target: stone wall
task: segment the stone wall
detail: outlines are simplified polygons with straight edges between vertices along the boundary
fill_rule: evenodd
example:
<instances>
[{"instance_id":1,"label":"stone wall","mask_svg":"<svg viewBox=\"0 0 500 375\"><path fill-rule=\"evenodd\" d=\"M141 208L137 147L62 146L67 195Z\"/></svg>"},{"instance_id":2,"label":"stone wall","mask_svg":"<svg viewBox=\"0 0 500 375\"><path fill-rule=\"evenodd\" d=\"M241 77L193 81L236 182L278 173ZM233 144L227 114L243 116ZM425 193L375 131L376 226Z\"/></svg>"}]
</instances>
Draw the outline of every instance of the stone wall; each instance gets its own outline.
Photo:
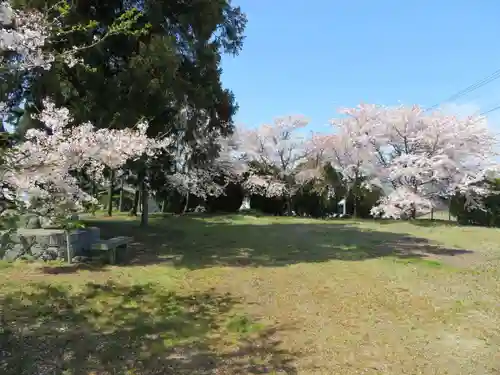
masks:
<instances>
[{"instance_id":1,"label":"stone wall","mask_svg":"<svg viewBox=\"0 0 500 375\"><path fill-rule=\"evenodd\" d=\"M3 257L4 260L11 261L18 259L53 260L60 259L67 261L67 237L65 231L61 229L31 229L23 228L17 230L11 237L13 243L6 251ZM92 244L99 241L100 236L100 232L99 228L93 227L71 231L69 234L69 244L72 257L89 257Z\"/></svg>"}]
</instances>

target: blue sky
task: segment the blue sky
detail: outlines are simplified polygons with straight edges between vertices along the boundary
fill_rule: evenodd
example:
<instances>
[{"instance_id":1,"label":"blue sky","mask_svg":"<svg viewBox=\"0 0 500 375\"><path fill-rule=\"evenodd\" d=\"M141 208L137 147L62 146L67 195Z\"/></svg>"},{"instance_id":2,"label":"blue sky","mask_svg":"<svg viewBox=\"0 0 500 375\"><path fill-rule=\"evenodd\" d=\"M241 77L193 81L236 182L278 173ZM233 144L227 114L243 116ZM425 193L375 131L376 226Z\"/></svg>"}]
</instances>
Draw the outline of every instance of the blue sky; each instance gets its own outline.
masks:
<instances>
[{"instance_id":1,"label":"blue sky","mask_svg":"<svg viewBox=\"0 0 500 375\"><path fill-rule=\"evenodd\" d=\"M500 68L500 1L496 0L415 0L409 1L337 0L233 0L234 4L241 6L248 18L245 43L241 54L234 58L228 57L223 60L223 80L225 85L233 90L240 107L235 121L252 126L271 121L276 116L291 114L303 114L311 118L311 128L319 131L328 130L328 120L336 115L337 108L362 102L392 105L402 103L429 106L442 102L455 93L476 82ZM500 78L444 107L463 115L476 111L485 111L500 104ZM490 122L500 131L500 110L490 114Z\"/></svg>"}]
</instances>

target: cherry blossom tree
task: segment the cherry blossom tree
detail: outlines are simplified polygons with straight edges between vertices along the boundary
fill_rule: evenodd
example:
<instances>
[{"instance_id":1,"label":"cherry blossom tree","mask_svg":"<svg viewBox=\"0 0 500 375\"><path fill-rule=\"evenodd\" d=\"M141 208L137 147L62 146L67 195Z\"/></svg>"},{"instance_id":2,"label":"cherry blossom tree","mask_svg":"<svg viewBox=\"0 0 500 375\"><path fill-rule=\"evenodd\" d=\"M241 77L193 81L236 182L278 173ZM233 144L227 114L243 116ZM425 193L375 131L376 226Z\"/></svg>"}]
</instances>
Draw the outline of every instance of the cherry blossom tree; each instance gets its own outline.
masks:
<instances>
[{"instance_id":1,"label":"cherry blossom tree","mask_svg":"<svg viewBox=\"0 0 500 375\"><path fill-rule=\"evenodd\" d=\"M369 158L369 152L366 148L361 146L357 140L358 135L356 127L352 123L342 122L340 123L332 123L335 133L333 134L315 134L311 139L311 153L315 155L325 163L329 163L341 179L341 181L336 181L337 185L339 182L343 185L341 189L337 186L330 186L336 196L335 191L342 192L344 201L346 201L348 196L352 195L354 199L354 210L353 215L357 216L357 202L362 189L371 189L373 181L373 170Z\"/></svg>"},{"instance_id":2,"label":"cherry blossom tree","mask_svg":"<svg viewBox=\"0 0 500 375\"><path fill-rule=\"evenodd\" d=\"M228 183L239 181L246 170L246 164L242 159L238 151L238 141L235 135L223 136L220 132L209 129L209 118L200 113L194 119L189 119L193 112L191 108L187 108L179 114L179 126L185 130L177 131L175 141L175 149L173 153L174 164L173 171L167 170L165 177L168 186L181 194L186 199L184 211L188 208L190 194L204 200L211 196L216 197L224 194L224 190ZM186 141L186 130L190 120L198 121L197 127L189 133L194 138Z\"/></svg>"},{"instance_id":3,"label":"cherry blossom tree","mask_svg":"<svg viewBox=\"0 0 500 375\"><path fill-rule=\"evenodd\" d=\"M187 209L189 204L189 196L192 195L204 199L212 195L217 196L223 193L223 187L213 181L214 171L211 165L206 164L204 168L196 165L193 160L194 148L187 144L180 143L177 148L177 152L174 161L174 174L167 173L167 183L170 187L178 192L185 197L185 202L184 213Z\"/></svg>"},{"instance_id":4,"label":"cherry blossom tree","mask_svg":"<svg viewBox=\"0 0 500 375\"><path fill-rule=\"evenodd\" d=\"M26 70L41 67L45 69L50 68L51 64L55 59L54 54L44 51L44 49L50 35L50 29L51 25L49 21L42 12L35 10L26 11L13 9L8 1L4 1L0 3L0 13L2 16L2 27L0 30L0 51L4 52L0 62L4 68L13 68L16 70ZM10 52L17 55L16 58L9 60L10 66L6 64L5 52ZM71 59L70 64L74 64Z\"/></svg>"},{"instance_id":5,"label":"cherry blossom tree","mask_svg":"<svg viewBox=\"0 0 500 375\"><path fill-rule=\"evenodd\" d=\"M479 198L485 194L486 190L478 185L490 171L498 167L493 158L496 154L496 138L489 130L485 119L478 117L460 118L444 114L439 111L428 113L418 106L408 107L385 107L373 105L361 105L355 108L350 108L340 111L345 117L333 122L339 130L340 137L349 137L349 148L354 151L353 165L367 177L366 183L388 187L389 192L372 211L373 216L381 215L387 217L415 217L418 213L428 211L443 197L449 197L459 192L467 197L467 205L476 206L480 204Z\"/></svg>"},{"instance_id":6,"label":"cherry blossom tree","mask_svg":"<svg viewBox=\"0 0 500 375\"><path fill-rule=\"evenodd\" d=\"M83 168L90 170L96 178L102 178L102 172L105 166L114 169L124 164L127 159L136 157L140 153L146 153L161 144L147 138L145 134L147 123L137 124L137 130L126 130L120 131L106 129L95 131L90 123L70 128L71 118L67 109L56 109L52 103L44 102L45 108L38 118L46 127L48 132L31 130L26 136L26 141L7 150L3 150L3 163L1 171L3 199L8 201L20 208L26 195L37 197L38 202L43 201L50 206L61 209L74 200L78 204L90 198L79 187L72 173L76 170ZM72 5L66 1L57 2L50 8L43 11L34 8L14 9L8 1L0 1L0 71L22 73L33 72L39 69L49 70L53 62L60 61L71 67L83 61L76 56L80 51L93 47L111 35L127 32L141 14L136 10L127 11L103 35L94 37L93 42L74 45L68 49L56 48L57 41L68 37L69 34L97 28L97 24L91 20L85 25L63 26L62 19L68 16ZM0 115L4 118L7 110L5 103L0 103Z\"/></svg>"},{"instance_id":7,"label":"cherry blossom tree","mask_svg":"<svg viewBox=\"0 0 500 375\"><path fill-rule=\"evenodd\" d=\"M34 8L16 9L7 1L0 1L0 68L19 71L41 68L48 70L54 62L58 60L64 62L70 67L84 62L77 56L82 50L94 47L102 41L112 35L127 32L138 19L141 13L136 9L124 13L117 22L112 25L104 35L94 35L92 42L72 46L68 49L60 50L53 48L58 40L66 38L72 33L95 29L99 26L92 19L86 24L81 24L69 26L64 26L62 19L70 15L71 3L66 1L59 1L43 12Z\"/></svg>"},{"instance_id":8,"label":"cherry blossom tree","mask_svg":"<svg viewBox=\"0 0 500 375\"><path fill-rule=\"evenodd\" d=\"M303 116L286 116L275 119L272 125L265 124L255 129L249 129L241 128L237 130L241 153L249 165L249 175L243 186L250 194L257 194L269 197L283 197L287 198L288 214L292 211L291 199L297 186L296 179L299 166L307 160L307 138L297 132L307 127L309 121Z\"/></svg>"},{"instance_id":9,"label":"cherry blossom tree","mask_svg":"<svg viewBox=\"0 0 500 375\"><path fill-rule=\"evenodd\" d=\"M174 161L174 173L168 173L166 177L168 185L180 193L186 198L185 209L187 209L189 202L188 200L190 195L205 199L211 196L216 197L222 195L226 186L231 182L239 182L246 171L247 167L238 150L238 144L235 137L231 136L224 137L214 131L209 137L197 137L194 142L186 143L181 139L177 139ZM217 155L211 159L200 161L196 161L196 154L202 149L206 149L210 144L215 144L217 151Z\"/></svg>"},{"instance_id":10,"label":"cherry blossom tree","mask_svg":"<svg viewBox=\"0 0 500 375\"><path fill-rule=\"evenodd\" d=\"M53 103L46 101L43 110L37 117L47 127L47 131L30 129L26 135L26 141L14 146L5 156L5 162L1 169L1 178L7 185L4 195L17 204L23 204L29 209L33 199L44 204L33 208L60 214L69 210L77 208L83 203L94 199L80 188L73 172L83 169L92 174L97 181L104 181L103 173L105 166L115 171L129 161L144 155L153 156L156 151L168 147L171 139L151 139L146 136L147 122L141 122L133 129L94 129L90 123L70 127L72 119L67 108L56 108Z\"/></svg>"}]
</instances>

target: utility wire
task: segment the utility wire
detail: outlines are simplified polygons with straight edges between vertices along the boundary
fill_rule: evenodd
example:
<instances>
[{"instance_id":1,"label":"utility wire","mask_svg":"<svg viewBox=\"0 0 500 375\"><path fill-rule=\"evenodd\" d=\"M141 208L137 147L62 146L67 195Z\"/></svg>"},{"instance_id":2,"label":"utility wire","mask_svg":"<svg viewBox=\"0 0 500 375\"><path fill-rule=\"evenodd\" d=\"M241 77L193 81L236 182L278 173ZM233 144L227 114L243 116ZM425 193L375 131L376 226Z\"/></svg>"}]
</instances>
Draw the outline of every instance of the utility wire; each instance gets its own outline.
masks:
<instances>
[{"instance_id":1,"label":"utility wire","mask_svg":"<svg viewBox=\"0 0 500 375\"><path fill-rule=\"evenodd\" d=\"M500 78L500 68L494 72L488 76L487 76L475 83L458 92L448 98L443 102L449 102L457 99L484 86L489 83L499 78ZM428 111L436 108L442 103L438 103L426 109Z\"/></svg>"},{"instance_id":2,"label":"utility wire","mask_svg":"<svg viewBox=\"0 0 500 375\"><path fill-rule=\"evenodd\" d=\"M490 113L494 112L498 110L500 110L500 105L497 106L492 108L486 111L479 113L478 117L474 122L473 120L472 124L478 123L476 122L483 120L484 118L483 116Z\"/></svg>"},{"instance_id":3,"label":"utility wire","mask_svg":"<svg viewBox=\"0 0 500 375\"><path fill-rule=\"evenodd\" d=\"M485 111L481 113L480 112L480 116L482 116L489 113L496 111L500 109L500 105L497 106L489 110Z\"/></svg>"}]
</instances>

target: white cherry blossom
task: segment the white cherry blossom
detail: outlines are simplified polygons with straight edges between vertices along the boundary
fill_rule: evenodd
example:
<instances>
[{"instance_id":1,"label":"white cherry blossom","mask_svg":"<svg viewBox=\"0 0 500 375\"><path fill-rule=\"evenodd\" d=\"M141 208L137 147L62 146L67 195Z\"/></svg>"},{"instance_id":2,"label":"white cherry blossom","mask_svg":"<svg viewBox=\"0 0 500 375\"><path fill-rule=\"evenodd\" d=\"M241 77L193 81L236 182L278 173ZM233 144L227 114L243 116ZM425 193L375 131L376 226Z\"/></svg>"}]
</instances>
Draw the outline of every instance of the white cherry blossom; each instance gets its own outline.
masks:
<instances>
[{"instance_id":1,"label":"white cherry blossom","mask_svg":"<svg viewBox=\"0 0 500 375\"><path fill-rule=\"evenodd\" d=\"M170 139L153 140L146 136L146 123L140 123L137 129L96 129L89 123L77 126L70 126L72 119L67 108L56 108L50 101L44 101L44 109L37 118L45 124L49 131L44 131L31 129L27 132L25 141L15 146L5 157L5 164L2 170L2 179L10 188L11 193L16 197L15 201L21 201L23 196L27 194L31 197L47 201L46 205L57 206L64 202L73 202L76 206L93 199L78 187L78 181L74 176L74 171L83 170L91 171L96 180L104 180L103 172L105 167L118 169L131 159L135 159L145 154L153 155L156 151L169 145Z\"/></svg>"},{"instance_id":2,"label":"white cherry blossom","mask_svg":"<svg viewBox=\"0 0 500 375\"><path fill-rule=\"evenodd\" d=\"M480 197L486 193L484 189L476 186L492 170L498 168L495 161L497 141L493 133L488 129L486 120L479 117L460 118L455 116L446 115L439 111L428 113L418 106L408 107L387 107L372 105L361 105L355 108L348 108L340 112L347 117L334 121L337 132L335 138L347 143L347 151L341 151L342 158L350 161L343 165L343 172L347 167L362 173L369 183L384 186L388 195L371 211L375 215L394 217L405 215L413 216L419 212L426 212L441 199L451 196L457 192L467 195L467 203L470 207L480 205ZM330 141L331 148L326 151L336 155L339 149L339 143Z\"/></svg>"},{"instance_id":3,"label":"white cherry blossom","mask_svg":"<svg viewBox=\"0 0 500 375\"><path fill-rule=\"evenodd\" d=\"M266 124L254 129L241 128L237 130L240 142L240 150L244 159L249 163L254 162L271 171L264 176L258 171L250 169L250 175L244 185L245 189L251 193L260 194L270 197L288 195L292 195L295 187L295 175L299 166L307 160L307 138L298 132L304 129L309 123L308 119L300 115L294 115L276 118L272 125Z\"/></svg>"}]
</instances>

